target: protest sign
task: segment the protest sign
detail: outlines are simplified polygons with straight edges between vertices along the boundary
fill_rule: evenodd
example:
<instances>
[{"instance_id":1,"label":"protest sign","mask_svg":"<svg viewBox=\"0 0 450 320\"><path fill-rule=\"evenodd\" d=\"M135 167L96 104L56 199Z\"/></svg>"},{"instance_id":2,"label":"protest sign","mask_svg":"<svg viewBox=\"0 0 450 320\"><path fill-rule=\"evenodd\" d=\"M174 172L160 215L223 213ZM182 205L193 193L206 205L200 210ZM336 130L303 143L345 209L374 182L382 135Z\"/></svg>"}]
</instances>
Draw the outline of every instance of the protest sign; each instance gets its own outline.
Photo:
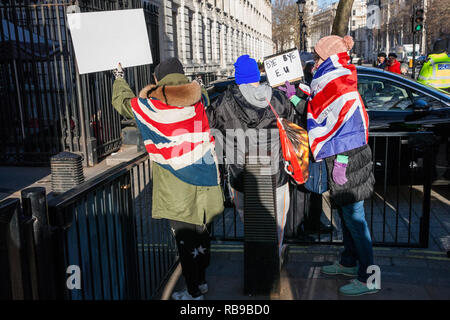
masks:
<instances>
[{"instance_id":1,"label":"protest sign","mask_svg":"<svg viewBox=\"0 0 450 320\"><path fill-rule=\"evenodd\" d=\"M269 83L272 87L276 87L282 85L287 81L293 82L299 80L303 75L303 70L301 61L300 56L298 50L295 49L290 51L267 58L264 62L265 69Z\"/></svg>"},{"instance_id":2,"label":"protest sign","mask_svg":"<svg viewBox=\"0 0 450 320\"><path fill-rule=\"evenodd\" d=\"M122 10L67 14L67 21L71 34L77 62L78 70L80 74L110 70L114 69L120 62L124 68L148 64L153 63L152 58L148 34L143 9L132 9L130 10Z\"/></svg>"}]
</instances>

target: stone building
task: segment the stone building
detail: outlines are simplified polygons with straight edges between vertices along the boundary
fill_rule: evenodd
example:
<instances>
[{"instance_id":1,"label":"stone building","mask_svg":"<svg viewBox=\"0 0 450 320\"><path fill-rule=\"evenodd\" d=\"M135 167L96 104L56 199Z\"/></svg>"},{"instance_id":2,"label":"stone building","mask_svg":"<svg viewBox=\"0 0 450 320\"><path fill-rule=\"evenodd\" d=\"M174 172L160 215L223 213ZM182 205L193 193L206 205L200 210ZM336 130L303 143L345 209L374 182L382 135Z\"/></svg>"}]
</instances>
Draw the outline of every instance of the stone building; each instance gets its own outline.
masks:
<instances>
[{"instance_id":1,"label":"stone building","mask_svg":"<svg viewBox=\"0 0 450 320\"><path fill-rule=\"evenodd\" d=\"M330 35L332 30L333 21L335 16L338 3L336 2L326 7L321 9L317 6L317 1L314 1L315 3L313 5L314 12L310 14L309 18L307 22L308 33L307 42L309 52L313 52L314 47L319 40L323 37ZM308 3L313 1L306 1Z\"/></svg>"},{"instance_id":2,"label":"stone building","mask_svg":"<svg viewBox=\"0 0 450 320\"><path fill-rule=\"evenodd\" d=\"M378 52L385 52L387 53L396 51L405 44L412 44L413 40L413 35L411 31L411 22L412 8L413 4L424 9L426 17L429 1L419 0L367 0L369 9L367 13L368 21L372 17L376 17L373 19L379 23L368 24L369 28L367 36L367 48L368 54L371 60L375 60ZM426 52L426 40L427 26L417 36L416 40L420 47L421 54Z\"/></svg>"},{"instance_id":3,"label":"stone building","mask_svg":"<svg viewBox=\"0 0 450 320\"><path fill-rule=\"evenodd\" d=\"M351 16L349 20L349 33L353 38L355 43L352 52L354 55L367 60L368 51L367 50L367 31L368 33L367 24L367 0L354 0Z\"/></svg>"},{"instance_id":4,"label":"stone building","mask_svg":"<svg viewBox=\"0 0 450 320\"><path fill-rule=\"evenodd\" d=\"M316 1L310 0L306 3L310 5L311 12L307 22L308 30L308 49L311 53L315 45L321 38L331 34L333 23L336 13L338 2L335 2L321 9L317 5ZM354 0L350 18L349 20L348 33L354 38L355 44L352 53L354 55L364 59L367 51L367 0Z\"/></svg>"},{"instance_id":5,"label":"stone building","mask_svg":"<svg viewBox=\"0 0 450 320\"><path fill-rule=\"evenodd\" d=\"M192 76L200 74L209 74L208 80L216 77L232 75L234 71L233 64L239 55L248 54L258 60L273 53L272 30L272 6L270 0L146 0L152 4L159 7L159 47L161 60L171 57L177 57L184 63L186 74Z\"/></svg>"}]
</instances>

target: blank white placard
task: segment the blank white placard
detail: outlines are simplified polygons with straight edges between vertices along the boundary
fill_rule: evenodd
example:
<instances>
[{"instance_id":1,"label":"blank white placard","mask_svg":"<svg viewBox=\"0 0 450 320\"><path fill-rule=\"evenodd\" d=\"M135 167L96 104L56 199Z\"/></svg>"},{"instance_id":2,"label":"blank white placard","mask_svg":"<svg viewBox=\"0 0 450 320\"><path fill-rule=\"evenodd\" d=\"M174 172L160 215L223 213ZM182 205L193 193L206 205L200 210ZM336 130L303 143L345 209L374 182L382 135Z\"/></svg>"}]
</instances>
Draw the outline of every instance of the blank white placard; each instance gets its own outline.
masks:
<instances>
[{"instance_id":1,"label":"blank white placard","mask_svg":"<svg viewBox=\"0 0 450 320\"><path fill-rule=\"evenodd\" d=\"M125 67L130 67L149 64L153 63L145 19L143 9L133 9L129 10L122 10L67 14L67 19L72 39L79 72L81 74L111 70L115 68L119 62Z\"/></svg>"}]
</instances>

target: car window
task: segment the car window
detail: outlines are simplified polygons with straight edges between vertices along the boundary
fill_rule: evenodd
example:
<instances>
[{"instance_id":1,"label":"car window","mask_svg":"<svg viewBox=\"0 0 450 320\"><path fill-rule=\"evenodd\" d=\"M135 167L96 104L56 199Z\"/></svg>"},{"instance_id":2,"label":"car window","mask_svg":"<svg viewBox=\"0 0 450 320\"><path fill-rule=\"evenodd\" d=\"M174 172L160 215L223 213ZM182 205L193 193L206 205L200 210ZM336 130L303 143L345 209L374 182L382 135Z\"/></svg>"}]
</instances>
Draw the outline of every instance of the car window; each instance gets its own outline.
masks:
<instances>
[{"instance_id":1,"label":"car window","mask_svg":"<svg viewBox=\"0 0 450 320\"><path fill-rule=\"evenodd\" d=\"M416 90L411 90L412 95L415 103L420 105L426 103L426 107L427 106L431 108L439 108L443 107L443 104L438 100L433 97Z\"/></svg>"},{"instance_id":2,"label":"car window","mask_svg":"<svg viewBox=\"0 0 450 320\"><path fill-rule=\"evenodd\" d=\"M363 99L365 106L368 111L385 111L390 110L395 111L404 110L408 108L412 108L412 101L408 94L408 90L402 86L388 80L371 77L366 77L362 76L358 78L358 90Z\"/></svg>"}]
</instances>

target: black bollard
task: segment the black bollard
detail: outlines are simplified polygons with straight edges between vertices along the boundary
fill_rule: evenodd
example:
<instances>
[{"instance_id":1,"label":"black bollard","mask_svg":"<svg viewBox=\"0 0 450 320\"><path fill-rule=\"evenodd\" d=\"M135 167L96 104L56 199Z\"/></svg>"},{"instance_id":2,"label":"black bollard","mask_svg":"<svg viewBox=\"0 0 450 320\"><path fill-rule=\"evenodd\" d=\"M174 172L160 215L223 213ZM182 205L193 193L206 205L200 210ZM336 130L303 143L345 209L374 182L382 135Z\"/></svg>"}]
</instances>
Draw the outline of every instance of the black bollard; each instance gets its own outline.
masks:
<instances>
[{"instance_id":1,"label":"black bollard","mask_svg":"<svg viewBox=\"0 0 450 320\"><path fill-rule=\"evenodd\" d=\"M54 249L51 229L49 223L47 206L46 189L41 187L23 189L21 193L22 198L23 214L25 218L31 221L31 233L32 239L26 239L29 245L28 250L30 261L31 281L34 293L34 299L37 290L38 299L42 300L55 299L56 295L55 283L54 258Z\"/></svg>"},{"instance_id":2,"label":"black bollard","mask_svg":"<svg viewBox=\"0 0 450 320\"><path fill-rule=\"evenodd\" d=\"M20 203L19 199L6 199L0 203L0 288L0 300L24 300L24 293L22 275L22 269L21 258L22 246L20 236Z\"/></svg>"},{"instance_id":3,"label":"black bollard","mask_svg":"<svg viewBox=\"0 0 450 320\"><path fill-rule=\"evenodd\" d=\"M246 160L244 179L244 293L251 295L260 295L279 294L280 286L280 260L278 251L276 197L276 180L275 171L270 164L265 164L258 159L254 162Z\"/></svg>"}]
</instances>

